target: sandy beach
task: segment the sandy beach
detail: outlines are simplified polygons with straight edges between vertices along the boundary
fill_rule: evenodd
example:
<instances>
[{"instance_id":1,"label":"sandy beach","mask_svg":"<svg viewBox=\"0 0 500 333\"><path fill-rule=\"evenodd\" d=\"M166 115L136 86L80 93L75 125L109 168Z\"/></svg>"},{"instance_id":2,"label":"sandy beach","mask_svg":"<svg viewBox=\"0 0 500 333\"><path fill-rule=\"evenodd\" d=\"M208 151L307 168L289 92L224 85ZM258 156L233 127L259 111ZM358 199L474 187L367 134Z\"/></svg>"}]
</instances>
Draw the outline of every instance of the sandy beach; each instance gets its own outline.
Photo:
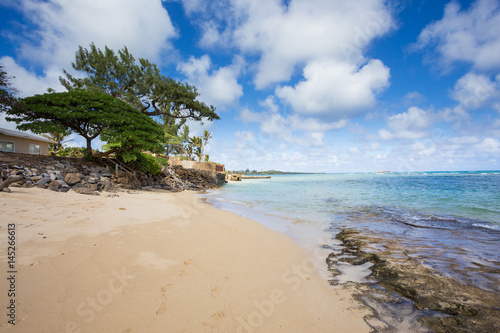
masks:
<instances>
[{"instance_id":1,"label":"sandy beach","mask_svg":"<svg viewBox=\"0 0 500 333\"><path fill-rule=\"evenodd\" d=\"M0 331L12 332L297 332L369 332L362 316L366 314L346 291L333 288L318 274L314 255L296 245L286 236L268 229L254 221L212 207L199 201L194 192L171 193L167 192L119 192L117 197L79 195L72 192L60 193L39 189L12 188L12 193L0 193L1 231L1 259L4 276L10 277L7 257L8 225L15 224L15 279L1 279L1 307L4 312ZM9 324L9 308L11 299L15 299L15 325ZM8 297L8 289L15 288L15 296Z\"/></svg>"}]
</instances>

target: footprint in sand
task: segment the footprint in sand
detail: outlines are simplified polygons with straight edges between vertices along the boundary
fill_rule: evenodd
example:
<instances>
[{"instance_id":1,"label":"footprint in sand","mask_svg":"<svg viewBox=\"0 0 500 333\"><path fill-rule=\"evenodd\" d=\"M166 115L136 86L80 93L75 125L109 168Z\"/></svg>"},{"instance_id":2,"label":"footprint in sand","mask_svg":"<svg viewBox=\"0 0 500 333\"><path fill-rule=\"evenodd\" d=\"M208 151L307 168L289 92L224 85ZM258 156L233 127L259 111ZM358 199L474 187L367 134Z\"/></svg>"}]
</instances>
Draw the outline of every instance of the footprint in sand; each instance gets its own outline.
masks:
<instances>
[{"instance_id":1,"label":"footprint in sand","mask_svg":"<svg viewBox=\"0 0 500 333\"><path fill-rule=\"evenodd\" d=\"M220 322L222 321L225 316L225 313L222 311L215 313L211 316L211 319L204 322L203 321L203 325L210 327L212 329L216 329L220 326Z\"/></svg>"},{"instance_id":2,"label":"footprint in sand","mask_svg":"<svg viewBox=\"0 0 500 333\"><path fill-rule=\"evenodd\" d=\"M166 302L162 302L159 309L156 311L156 315L159 315L166 312L167 311Z\"/></svg>"},{"instance_id":3,"label":"footprint in sand","mask_svg":"<svg viewBox=\"0 0 500 333\"><path fill-rule=\"evenodd\" d=\"M210 290L211 295L215 297L218 296L220 289L219 287L215 286Z\"/></svg>"},{"instance_id":4,"label":"footprint in sand","mask_svg":"<svg viewBox=\"0 0 500 333\"><path fill-rule=\"evenodd\" d=\"M170 287L174 285L172 284L168 284L166 285L161 288L161 290L163 293L167 291L169 288Z\"/></svg>"},{"instance_id":5,"label":"footprint in sand","mask_svg":"<svg viewBox=\"0 0 500 333\"><path fill-rule=\"evenodd\" d=\"M167 311L166 302L167 297L166 293L169 288L174 285L169 283L161 288L162 294L161 293L161 297L164 301L161 304L159 309L157 310L156 314L159 315Z\"/></svg>"},{"instance_id":6,"label":"footprint in sand","mask_svg":"<svg viewBox=\"0 0 500 333\"><path fill-rule=\"evenodd\" d=\"M186 276L187 274L185 267L183 267L179 274L179 276ZM184 262L184 266L188 266L192 264L192 260L190 259L185 261Z\"/></svg>"}]
</instances>

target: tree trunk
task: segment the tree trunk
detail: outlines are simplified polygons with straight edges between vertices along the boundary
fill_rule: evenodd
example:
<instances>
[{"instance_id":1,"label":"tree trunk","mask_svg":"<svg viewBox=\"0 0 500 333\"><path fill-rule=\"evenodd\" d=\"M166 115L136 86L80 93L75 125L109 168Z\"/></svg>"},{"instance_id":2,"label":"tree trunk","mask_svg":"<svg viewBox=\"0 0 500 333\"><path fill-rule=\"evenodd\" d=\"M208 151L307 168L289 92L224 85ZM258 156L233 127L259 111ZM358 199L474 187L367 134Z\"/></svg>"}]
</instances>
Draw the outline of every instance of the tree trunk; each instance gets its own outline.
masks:
<instances>
[{"instance_id":1,"label":"tree trunk","mask_svg":"<svg viewBox=\"0 0 500 333\"><path fill-rule=\"evenodd\" d=\"M0 191L1 191L5 188L9 188L7 187L11 184L25 179L25 177L21 175L12 175L7 178L7 179L0 183Z\"/></svg>"},{"instance_id":2,"label":"tree trunk","mask_svg":"<svg viewBox=\"0 0 500 333\"><path fill-rule=\"evenodd\" d=\"M92 156L92 150L91 143L92 139L90 138L86 138L87 150L87 156Z\"/></svg>"},{"instance_id":3,"label":"tree trunk","mask_svg":"<svg viewBox=\"0 0 500 333\"><path fill-rule=\"evenodd\" d=\"M94 158L100 158L108 156L113 153L121 152L121 150L117 149L113 150L111 150L106 152L98 153L100 154L90 155Z\"/></svg>"}]
</instances>

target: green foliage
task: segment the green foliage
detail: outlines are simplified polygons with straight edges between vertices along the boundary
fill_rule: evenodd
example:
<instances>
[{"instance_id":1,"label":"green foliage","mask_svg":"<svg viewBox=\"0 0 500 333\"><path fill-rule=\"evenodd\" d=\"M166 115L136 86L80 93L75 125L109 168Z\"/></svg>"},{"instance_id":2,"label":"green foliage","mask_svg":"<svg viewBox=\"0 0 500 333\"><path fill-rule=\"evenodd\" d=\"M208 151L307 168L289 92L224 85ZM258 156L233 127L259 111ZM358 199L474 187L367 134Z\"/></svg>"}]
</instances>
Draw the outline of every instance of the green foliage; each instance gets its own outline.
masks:
<instances>
[{"instance_id":1,"label":"green foliage","mask_svg":"<svg viewBox=\"0 0 500 333\"><path fill-rule=\"evenodd\" d=\"M209 139L212 138L212 133L207 130L203 130L203 136L194 136L188 139L184 147L184 151L187 159L192 159L193 153L200 163L203 159L208 162L209 158L208 154L204 154L205 147L207 144Z\"/></svg>"},{"instance_id":2,"label":"green foliage","mask_svg":"<svg viewBox=\"0 0 500 333\"><path fill-rule=\"evenodd\" d=\"M17 90L11 86L11 77L3 70L3 66L0 66L0 112L6 111L15 104L16 100L14 95L17 94Z\"/></svg>"},{"instance_id":3,"label":"green foliage","mask_svg":"<svg viewBox=\"0 0 500 333\"><path fill-rule=\"evenodd\" d=\"M154 175L159 174L161 171L161 166L153 155L142 153L138 152L140 153L136 153L136 157L133 163L129 163L132 167L140 171L153 174Z\"/></svg>"},{"instance_id":4,"label":"green foliage","mask_svg":"<svg viewBox=\"0 0 500 333\"><path fill-rule=\"evenodd\" d=\"M196 157L198 157L198 161L201 161L203 154L203 141L201 137L192 136L194 137L190 138L189 143L193 148L193 152Z\"/></svg>"},{"instance_id":5,"label":"green foliage","mask_svg":"<svg viewBox=\"0 0 500 333\"><path fill-rule=\"evenodd\" d=\"M76 133L85 138L87 142L87 154L92 155L91 141L100 135L102 141L108 142L113 152L120 152L124 154L124 159L135 160L134 153L143 150L148 150L152 152L162 152L164 139L163 132L160 126L153 120L143 114L127 103L103 93L86 90L74 90L63 93L51 93L24 98L11 109L7 111L7 120L16 122L18 130L30 130L37 134L46 133Z\"/></svg>"},{"instance_id":6,"label":"green foliage","mask_svg":"<svg viewBox=\"0 0 500 333\"><path fill-rule=\"evenodd\" d=\"M166 166L170 163L168 163L168 159L161 157L156 157L157 162L161 165L164 166Z\"/></svg>"},{"instance_id":7,"label":"green foliage","mask_svg":"<svg viewBox=\"0 0 500 333\"><path fill-rule=\"evenodd\" d=\"M54 132L46 134L41 134L41 137L42 136L54 142L54 143L49 144L49 154L52 155L57 155L60 150L64 148L65 143L72 141L73 140L66 140L66 139L70 134L70 132L66 131L67 132L60 133L56 133Z\"/></svg>"},{"instance_id":8,"label":"green foliage","mask_svg":"<svg viewBox=\"0 0 500 333\"><path fill-rule=\"evenodd\" d=\"M164 116L183 119L190 119L199 121L220 119L216 113L215 108L197 100L199 94L195 87L174 80L162 75L156 65L141 57L137 63L126 47L116 53L106 46L104 52L91 43L89 50L80 46L77 52L75 62L71 64L74 70L87 74L85 78L77 78L72 76L64 70L65 78L60 77L61 84L69 90L78 89L88 89L102 92L122 100L133 106L143 113L149 116Z\"/></svg>"},{"instance_id":9,"label":"green foliage","mask_svg":"<svg viewBox=\"0 0 500 333\"><path fill-rule=\"evenodd\" d=\"M212 138L212 133L210 131L206 130L205 131L204 129L202 138L203 142L203 146L206 146L208 142L208 140Z\"/></svg>"},{"instance_id":10,"label":"green foliage","mask_svg":"<svg viewBox=\"0 0 500 333\"><path fill-rule=\"evenodd\" d=\"M166 155L174 154L179 155L183 153L184 149L183 145L189 137L189 127L185 125L186 119L179 120L171 117L166 116L162 116L163 122L163 129L165 133L165 151Z\"/></svg>"},{"instance_id":11,"label":"green foliage","mask_svg":"<svg viewBox=\"0 0 500 333\"><path fill-rule=\"evenodd\" d=\"M4 66L0 66L0 111L4 111L5 108L12 105L15 101L14 95L18 91L12 87L11 81L12 77L7 74L4 70Z\"/></svg>"},{"instance_id":12,"label":"green foliage","mask_svg":"<svg viewBox=\"0 0 500 333\"><path fill-rule=\"evenodd\" d=\"M58 151L57 150L56 156L69 157L85 157L86 155L86 148L82 147L65 147L67 148L63 148ZM98 151L94 150L93 153L98 153Z\"/></svg>"}]
</instances>

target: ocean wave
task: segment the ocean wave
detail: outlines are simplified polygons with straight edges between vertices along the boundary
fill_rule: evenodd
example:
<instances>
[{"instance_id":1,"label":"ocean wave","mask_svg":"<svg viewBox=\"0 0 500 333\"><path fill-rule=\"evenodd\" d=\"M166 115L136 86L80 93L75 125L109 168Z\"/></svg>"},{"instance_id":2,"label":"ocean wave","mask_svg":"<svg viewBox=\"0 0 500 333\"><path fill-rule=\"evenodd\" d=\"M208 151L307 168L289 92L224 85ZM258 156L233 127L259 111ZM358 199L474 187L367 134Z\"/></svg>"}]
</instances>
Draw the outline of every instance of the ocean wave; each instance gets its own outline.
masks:
<instances>
[{"instance_id":1,"label":"ocean wave","mask_svg":"<svg viewBox=\"0 0 500 333\"><path fill-rule=\"evenodd\" d=\"M214 201L225 203L233 204L235 205L242 206L246 207L251 208L254 206L249 203L247 203L239 201L222 198L218 197L214 197L216 198L210 198Z\"/></svg>"},{"instance_id":2,"label":"ocean wave","mask_svg":"<svg viewBox=\"0 0 500 333\"><path fill-rule=\"evenodd\" d=\"M412 227L419 228L439 229L450 230L476 228L486 228L492 230L500 230L500 226L497 226L489 222L485 221L458 216L442 214L436 214L426 213L414 210L390 207L371 206L373 207L366 207L363 211L377 216L383 220L401 223Z\"/></svg>"},{"instance_id":3,"label":"ocean wave","mask_svg":"<svg viewBox=\"0 0 500 333\"><path fill-rule=\"evenodd\" d=\"M498 225L489 224L479 223L473 223L472 225L476 227L478 227L493 230L500 231L500 226Z\"/></svg>"}]
</instances>

